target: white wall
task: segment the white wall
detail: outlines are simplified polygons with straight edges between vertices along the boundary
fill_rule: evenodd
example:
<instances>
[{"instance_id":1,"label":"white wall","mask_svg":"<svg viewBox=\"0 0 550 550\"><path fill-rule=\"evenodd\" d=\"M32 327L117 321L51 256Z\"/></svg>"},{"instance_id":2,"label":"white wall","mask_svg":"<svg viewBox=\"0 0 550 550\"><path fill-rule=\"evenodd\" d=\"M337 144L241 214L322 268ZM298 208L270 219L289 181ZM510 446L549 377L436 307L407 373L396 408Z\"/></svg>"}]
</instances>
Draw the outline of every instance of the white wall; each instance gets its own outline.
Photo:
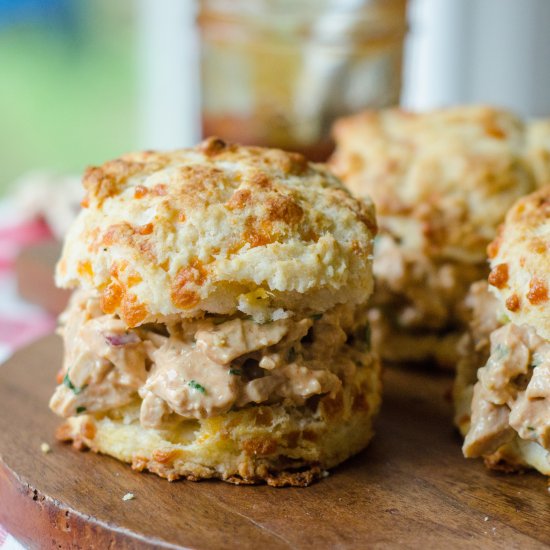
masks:
<instances>
[{"instance_id":1,"label":"white wall","mask_svg":"<svg viewBox=\"0 0 550 550\"><path fill-rule=\"evenodd\" d=\"M526 116L550 116L550 0L411 0L410 11L411 32L406 57L405 84L402 104L412 109L424 109L461 102L484 102L509 107Z\"/></svg>"},{"instance_id":2,"label":"white wall","mask_svg":"<svg viewBox=\"0 0 550 550\"><path fill-rule=\"evenodd\" d=\"M196 6L194 0L137 0L138 63L139 81L139 137L140 147L144 149L167 149L194 145L200 138L199 107L198 39L195 24Z\"/></svg>"}]
</instances>

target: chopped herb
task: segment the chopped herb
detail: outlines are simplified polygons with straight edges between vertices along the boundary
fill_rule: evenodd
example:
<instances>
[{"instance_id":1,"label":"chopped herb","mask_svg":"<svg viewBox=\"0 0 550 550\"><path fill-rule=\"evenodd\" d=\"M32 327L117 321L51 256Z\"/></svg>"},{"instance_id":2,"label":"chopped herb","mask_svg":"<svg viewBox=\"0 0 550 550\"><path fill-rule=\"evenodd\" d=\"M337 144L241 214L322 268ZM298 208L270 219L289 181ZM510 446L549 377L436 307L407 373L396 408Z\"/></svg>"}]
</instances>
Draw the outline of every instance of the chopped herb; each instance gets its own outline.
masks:
<instances>
[{"instance_id":1,"label":"chopped herb","mask_svg":"<svg viewBox=\"0 0 550 550\"><path fill-rule=\"evenodd\" d=\"M86 387L86 385L83 386L79 388L79 387L74 386L69 377L68 372L63 379L63 384L71 390L72 390L75 395L77 395L81 393Z\"/></svg>"},{"instance_id":2,"label":"chopped herb","mask_svg":"<svg viewBox=\"0 0 550 550\"><path fill-rule=\"evenodd\" d=\"M80 406L76 408L76 413L79 414L80 414L86 411L87 410L86 407Z\"/></svg>"},{"instance_id":3,"label":"chopped herb","mask_svg":"<svg viewBox=\"0 0 550 550\"><path fill-rule=\"evenodd\" d=\"M75 391L75 387L72 383L68 375L68 373L66 373L63 380L63 384L73 391Z\"/></svg>"},{"instance_id":4,"label":"chopped herb","mask_svg":"<svg viewBox=\"0 0 550 550\"><path fill-rule=\"evenodd\" d=\"M370 324L365 325L365 341L367 348L367 350L371 351L372 341L371 343L372 335Z\"/></svg>"},{"instance_id":5,"label":"chopped herb","mask_svg":"<svg viewBox=\"0 0 550 550\"><path fill-rule=\"evenodd\" d=\"M213 321L214 325L219 325L224 323L228 320L225 318L214 318Z\"/></svg>"},{"instance_id":6,"label":"chopped herb","mask_svg":"<svg viewBox=\"0 0 550 550\"><path fill-rule=\"evenodd\" d=\"M503 325L504 325L510 322L510 319L508 315L504 314L503 314L499 317L498 322Z\"/></svg>"},{"instance_id":7,"label":"chopped herb","mask_svg":"<svg viewBox=\"0 0 550 550\"><path fill-rule=\"evenodd\" d=\"M529 426L526 428L530 431L535 431L535 428L531 426Z\"/></svg>"},{"instance_id":8,"label":"chopped herb","mask_svg":"<svg viewBox=\"0 0 550 550\"><path fill-rule=\"evenodd\" d=\"M192 380L188 382L188 385L192 388L204 394L206 393L206 388L194 380Z\"/></svg>"},{"instance_id":9,"label":"chopped herb","mask_svg":"<svg viewBox=\"0 0 550 550\"><path fill-rule=\"evenodd\" d=\"M323 314L322 313L319 313L311 315L311 318L315 320L318 320L322 318L323 316Z\"/></svg>"},{"instance_id":10,"label":"chopped herb","mask_svg":"<svg viewBox=\"0 0 550 550\"><path fill-rule=\"evenodd\" d=\"M509 354L509 350L508 346L502 344L498 344L495 348L494 353L498 354L500 358L504 357Z\"/></svg>"},{"instance_id":11,"label":"chopped herb","mask_svg":"<svg viewBox=\"0 0 550 550\"><path fill-rule=\"evenodd\" d=\"M293 362L295 360L296 356L296 352L294 348L290 348L288 354L288 360L289 362Z\"/></svg>"},{"instance_id":12,"label":"chopped herb","mask_svg":"<svg viewBox=\"0 0 550 550\"><path fill-rule=\"evenodd\" d=\"M242 375L242 370L234 368L230 368L229 371L230 374L234 375L238 375L238 376Z\"/></svg>"}]
</instances>

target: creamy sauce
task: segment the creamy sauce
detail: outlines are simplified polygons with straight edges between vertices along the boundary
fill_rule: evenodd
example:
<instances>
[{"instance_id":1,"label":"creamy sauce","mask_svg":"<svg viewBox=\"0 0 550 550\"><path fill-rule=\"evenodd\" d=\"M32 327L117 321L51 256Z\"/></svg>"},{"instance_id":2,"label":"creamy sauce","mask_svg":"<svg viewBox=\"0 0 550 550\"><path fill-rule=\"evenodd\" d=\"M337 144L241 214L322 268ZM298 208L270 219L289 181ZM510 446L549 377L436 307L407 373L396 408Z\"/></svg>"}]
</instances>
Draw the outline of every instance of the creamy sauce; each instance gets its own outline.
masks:
<instances>
[{"instance_id":1,"label":"creamy sauce","mask_svg":"<svg viewBox=\"0 0 550 550\"><path fill-rule=\"evenodd\" d=\"M74 297L63 320L62 334L65 340L64 383L59 385L50 403L51 409L63 416L70 416L80 412L106 412L141 397L140 423L146 428L160 428L174 416L199 419L222 414L235 407L243 407L253 403L271 403L286 400L299 405L314 395L336 393L344 381L353 377L358 364L364 363L367 352L367 345L351 346L347 343L348 336L365 338L366 312L345 306L339 306L319 317L279 320L261 325L249 319L216 317L165 325L146 326L126 331L123 322L110 315L101 314L95 299L79 291Z\"/></svg>"},{"instance_id":2,"label":"creamy sauce","mask_svg":"<svg viewBox=\"0 0 550 550\"><path fill-rule=\"evenodd\" d=\"M64 383L58 386L50 402L50 407L61 416L70 416L77 411L96 412L125 405L131 401L133 396L144 383L147 377L146 365L147 355L152 343L143 340L135 335L130 339L122 321L113 317L103 315L95 301L85 299L80 293L73 297L64 318L61 332L65 346L65 353L63 369ZM122 345L118 342L128 342Z\"/></svg>"}]
</instances>

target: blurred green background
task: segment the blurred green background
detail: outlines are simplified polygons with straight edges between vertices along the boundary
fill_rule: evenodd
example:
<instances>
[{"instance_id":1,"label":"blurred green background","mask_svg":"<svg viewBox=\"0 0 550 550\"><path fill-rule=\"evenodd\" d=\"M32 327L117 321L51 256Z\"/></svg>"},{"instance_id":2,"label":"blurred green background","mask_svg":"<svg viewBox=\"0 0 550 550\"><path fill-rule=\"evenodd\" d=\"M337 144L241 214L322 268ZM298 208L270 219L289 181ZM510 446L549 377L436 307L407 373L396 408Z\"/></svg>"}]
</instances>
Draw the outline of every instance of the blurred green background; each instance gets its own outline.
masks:
<instances>
[{"instance_id":1,"label":"blurred green background","mask_svg":"<svg viewBox=\"0 0 550 550\"><path fill-rule=\"evenodd\" d=\"M65 172L81 172L86 165L100 162L137 147L137 127L135 5L134 0L0 0L0 194L4 193L14 179L31 169L44 168Z\"/></svg>"}]
</instances>

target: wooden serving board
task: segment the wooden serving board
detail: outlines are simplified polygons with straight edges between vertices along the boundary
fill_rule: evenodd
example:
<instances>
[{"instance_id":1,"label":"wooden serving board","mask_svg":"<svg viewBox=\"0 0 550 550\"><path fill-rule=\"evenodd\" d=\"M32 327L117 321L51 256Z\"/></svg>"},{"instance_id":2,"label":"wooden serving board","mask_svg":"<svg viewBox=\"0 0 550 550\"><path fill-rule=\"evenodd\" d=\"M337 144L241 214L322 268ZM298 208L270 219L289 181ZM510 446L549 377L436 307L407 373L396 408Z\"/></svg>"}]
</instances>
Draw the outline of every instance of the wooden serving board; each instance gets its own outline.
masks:
<instances>
[{"instance_id":1,"label":"wooden serving board","mask_svg":"<svg viewBox=\"0 0 550 550\"><path fill-rule=\"evenodd\" d=\"M29 548L139 548L162 547L266 549L293 548L522 548L544 548L550 541L550 499L545 478L536 474L508 475L487 472L480 461L467 461L461 457L459 438L451 426L451 406L446 396L452 379L446 374L393 369L385 372L385 400L374 441L367 450L335 470L328 478L308 488L277 489L264 486L234 486L217 481L170 483L153 475L133 472L129 467L107 457L78 452L52 439L58 420L46 407L61 360L61 342L55 337L49 337L19 353L0 369L0 522ZM50 444L53 451L45 455L40 448L42 441ZM121 500L128 491L135 495L135 500Z\"/></svg>"},{"instance_id":2,"label":"wooden serving board","mask_svg":"<svg viewBox=\"0 0 550 550\"><path fill-rule=\"evenodd\" d=\"M61 243L54 241L46 241L24 247L16 259L15 270L18 292L21 297L30 302L38 305L54 315L58 315L64 310L72 291L60 289L55 286L54 277L55 265L61 254Z\"/></svg>"}]
</instances>

